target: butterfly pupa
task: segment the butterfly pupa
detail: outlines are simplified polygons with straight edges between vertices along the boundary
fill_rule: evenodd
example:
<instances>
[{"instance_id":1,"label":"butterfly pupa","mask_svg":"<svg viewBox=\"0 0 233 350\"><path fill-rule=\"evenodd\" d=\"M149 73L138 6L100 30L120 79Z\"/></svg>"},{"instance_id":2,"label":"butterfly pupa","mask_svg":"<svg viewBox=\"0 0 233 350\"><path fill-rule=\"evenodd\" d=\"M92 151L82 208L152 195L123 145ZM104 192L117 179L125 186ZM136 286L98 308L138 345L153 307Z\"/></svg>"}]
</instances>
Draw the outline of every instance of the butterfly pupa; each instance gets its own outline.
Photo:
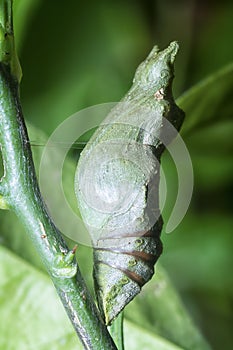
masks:
<instances>
[{"instance_id":1,"label":"butterfly pupa","mask_svg":"<svg viewBox=\"0 0 233 350\"><path fill-rule=\"evenodd\" d=\"M75 178L75 190L81 214L84 222L91 235L94 253L94 266L93 273L98 306L106 324L110 324L124 308L140 291L143 285L149 281L154 273L154 265L162 251L162 244L160 238L163 223L159 207L160 156L166 147L161 140L164 130L165 119L179 131L184 118L184 112L176 105L172 95L172 83L174 76L174 62L178 49L178 42L173 42L164 50L160 52L156 46L146 59L137 69L131 88L124 98L112 109L107 117L91 138L81 154L77 167Z\"/></svg>"}]
</instances>

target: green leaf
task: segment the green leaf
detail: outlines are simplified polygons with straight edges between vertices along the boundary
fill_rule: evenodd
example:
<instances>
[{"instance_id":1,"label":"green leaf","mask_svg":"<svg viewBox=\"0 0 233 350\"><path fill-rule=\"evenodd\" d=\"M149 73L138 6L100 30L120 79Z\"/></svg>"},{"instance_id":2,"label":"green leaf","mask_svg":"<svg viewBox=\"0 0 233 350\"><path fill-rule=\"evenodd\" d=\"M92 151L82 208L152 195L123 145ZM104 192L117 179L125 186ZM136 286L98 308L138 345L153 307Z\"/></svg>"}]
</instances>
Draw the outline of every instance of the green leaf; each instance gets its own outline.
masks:
<instances>
[{"instance_id":1,"label":"green leaf","mask_svg":"<svg viewBox=\"0 0 233 350\"><path fill-rule=\"evenodd\" d=\"M197 84L185 93L177 100L177 104L186 112L186 118L182 128L181 133L184 137L194 131L199 130L217 123L222 122L231 118L233 111L233 104L231 98L233 91L233 63L231 63Z\"/></svg>"},{"instance_id":2,"label":"green leaf","mask_svg":"<svg viewBox=\"0 0 233 350\"><path fill-rule=\"evenodd\" d=\"M163 338L168 340L173 344L185 349L198 350L210 349L209 347L192 321L180 299L163 268L159 265L157 265L155 274L152 280L148 284L144 286L140 294L136 297L134 301L125 308L125 317L136 324L145 329L157 334Z\"/></svg>"},{"instance_id":3,"label":"green leaf","mask_svg":"<svg viewBox=\"0 0 233 350\"><path fill-rule=\"evenodd\" d=\"M165 339L155 334L156 333L149 332L142 327L140 327L132 322L131 322L127 320L126 319L124 328L125 332L125 341L126 349L142 350L149 350L153 349L162 350L180 350L185 349L171 343Z\"/></svg>"},{"instance_id":4,"label":"green leaf","mask_svg":"<svg viewBox=\"0 0 233 350\"><path fill-rule=\"evenodd\" d=\"M32 348L37 350L58 350L63 348L68 349L83 349L68 319L49 278L45 275L26 263L21 259L11 253L6 249L0 246L0 311L2 323L0 321L0 350L11 349L23 350Z\"/></svg>"},{"instance_id":5,"label":"green leaf","mask_svg":"<svg viewBox=\"0 0 233 350\"><path fill-rule=\"evenodd\" d=\"M176 101L185 112L186 116L181 132L190 153L194 168L195 184L206 191L218 187L229 186L232 181L233 164L231 160L233 147L233 138L231 137L233 130L233 102L231 97L233 93L233 63L231 63L199 83L189 90Z\"/></svg>"}]
</instances>

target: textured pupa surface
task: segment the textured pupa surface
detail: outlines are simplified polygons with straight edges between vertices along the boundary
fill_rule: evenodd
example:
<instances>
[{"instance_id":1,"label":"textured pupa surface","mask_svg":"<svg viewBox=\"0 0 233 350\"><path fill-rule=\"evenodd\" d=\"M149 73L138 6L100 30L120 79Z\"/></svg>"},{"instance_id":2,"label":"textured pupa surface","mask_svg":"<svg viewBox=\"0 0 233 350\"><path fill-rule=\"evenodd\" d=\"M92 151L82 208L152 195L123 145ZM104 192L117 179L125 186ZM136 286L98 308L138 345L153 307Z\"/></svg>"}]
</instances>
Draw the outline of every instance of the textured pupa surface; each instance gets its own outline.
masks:
<instances>
[{"instance_id":1,"label":"textured pupa surface","mask_svg":"<svg viewBox=\"0 0 233 350\"><path fill-rule=\"evenodd\" d=\"M94 252L94 267L93 272L98 305L106 324L110 324L129 302L140 292L141 288L154 275L154 265L162 251L162 244L160 238L162 227L162 220L159 208L160 157L165 147L162 141L165 133L164 126L164 120L169 121L178 131L182 123L184 114L175 103L172 94L173 68L174 60L178 50L177 42L172 42L166 49L160 52L156 46L143 63L138 67L131 88L124 98L111 111L100 127L94 134L81 154L76 171L75 182L75 188L81 215L91 235Z\"/></svg>"}]
</instances>

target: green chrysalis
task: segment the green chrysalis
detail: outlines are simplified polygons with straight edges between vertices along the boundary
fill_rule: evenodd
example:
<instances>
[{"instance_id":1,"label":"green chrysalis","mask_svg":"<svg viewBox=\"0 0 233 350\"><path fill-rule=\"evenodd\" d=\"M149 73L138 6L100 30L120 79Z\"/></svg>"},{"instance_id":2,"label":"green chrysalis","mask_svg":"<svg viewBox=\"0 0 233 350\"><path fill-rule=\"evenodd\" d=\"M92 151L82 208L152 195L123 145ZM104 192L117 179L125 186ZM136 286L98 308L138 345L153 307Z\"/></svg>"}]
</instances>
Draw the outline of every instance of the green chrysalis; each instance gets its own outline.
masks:
<instances>
[{"instance_id":1,"label":"green chrysalis","mask_svg":"<svg viewBox=\"0 0 233 350\"><path fill-rule=\"evenodd\" d=\"M88 229L92 238L94 253L94 274L95 290L99 307L106 324L110 324L114 319L135 296L140 292L141 288L154 274L154 265L162 251L162 244L160 240L160 235L162 227L162 220L159 208L159 172L160 158L164 149L165 119L179 130L184 118L184 114L175 103L172 94L173 68L174 60L178 50L178 42L172 42L166 49L160 52L156 46L146 59L137 69L131 88L124 98L113 108L105 120L92 137L81 154L76 171L75 182L75 189L82 218Z\"/></svg>"}]
</instances>

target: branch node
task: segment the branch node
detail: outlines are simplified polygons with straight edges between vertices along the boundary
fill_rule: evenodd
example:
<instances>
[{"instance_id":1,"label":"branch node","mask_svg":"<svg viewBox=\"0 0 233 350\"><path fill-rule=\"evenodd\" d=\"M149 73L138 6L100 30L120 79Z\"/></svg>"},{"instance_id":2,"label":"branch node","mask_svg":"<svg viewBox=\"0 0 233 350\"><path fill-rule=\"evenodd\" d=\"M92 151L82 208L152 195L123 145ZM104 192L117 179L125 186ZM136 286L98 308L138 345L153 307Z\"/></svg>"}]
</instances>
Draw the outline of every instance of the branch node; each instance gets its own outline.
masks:
<instances>
[{"instance_id":1,"label":"branch node","mask_svg":"<svg viewBox=\"0 0 233 350\"><path fill-rule=\"evenodd\" d=\"M75 276L77 272L77 264L75 260L74 259L75 256L73 250L72 250L67 253L68 254L61 253L57 253L54 259L53 263L52 272L54 276L64 278L71 278Z\"/></svg>"}]
</instances>

